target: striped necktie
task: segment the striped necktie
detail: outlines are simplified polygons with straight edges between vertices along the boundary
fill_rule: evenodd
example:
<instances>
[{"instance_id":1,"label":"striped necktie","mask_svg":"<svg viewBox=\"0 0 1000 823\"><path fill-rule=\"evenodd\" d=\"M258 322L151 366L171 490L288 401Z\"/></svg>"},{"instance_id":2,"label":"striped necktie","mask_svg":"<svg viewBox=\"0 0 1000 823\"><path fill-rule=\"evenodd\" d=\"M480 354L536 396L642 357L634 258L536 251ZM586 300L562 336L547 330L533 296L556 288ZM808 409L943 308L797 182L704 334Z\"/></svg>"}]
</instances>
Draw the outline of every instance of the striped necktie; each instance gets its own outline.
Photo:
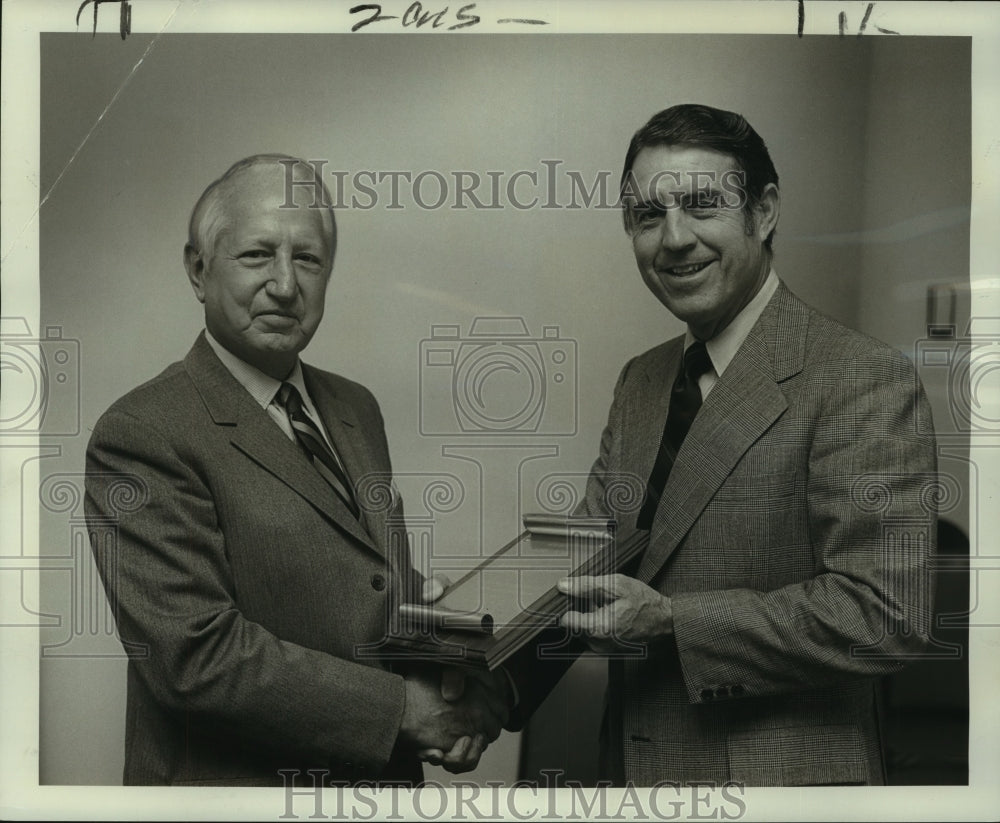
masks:
<instances>
[{"instance_id":1,"label":"striped necktie","mask_svg":"<svg viewBox=\"0 0 1000 823\"><path fill-rule=\"evenodd\" d=\"M297 440L300 445L311 459L318 472L323 476L343 500L355 517L359 517L359 509L351 490L351 484L347 477L336 456L327 443L317 426L304 411L301 397L296 387L287 382L281 384L276 401L285 409Z\"/></svg>"},{"instance_id":2,"label":"striped necktie","mask_svg":"<svg viewBox=\"0 0 1000 823\"><path fill-rule=\"evenodd\" d=\"M702 402L699 380L700 376L711 370L713 366L705 345L702 341L695 341L684 354L682 367L672 388L668 412L658 453L647 484L647 495L637 520L637 529L650 529L663 490L675 459Z\"/></svg>"}]
</instances>

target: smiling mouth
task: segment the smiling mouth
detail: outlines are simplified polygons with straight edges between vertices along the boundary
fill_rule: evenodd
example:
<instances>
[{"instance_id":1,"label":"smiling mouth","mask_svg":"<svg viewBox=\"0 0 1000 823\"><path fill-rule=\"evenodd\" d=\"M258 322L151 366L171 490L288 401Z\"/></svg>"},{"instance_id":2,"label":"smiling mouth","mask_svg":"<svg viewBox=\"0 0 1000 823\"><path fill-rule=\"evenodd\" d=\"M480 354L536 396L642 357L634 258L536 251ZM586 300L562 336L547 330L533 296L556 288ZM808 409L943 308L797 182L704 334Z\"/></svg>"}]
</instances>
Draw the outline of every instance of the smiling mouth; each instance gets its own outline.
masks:
<instances>
[{"instance_id":1,"label":"smiling mouth","mask_svg":"<svg viewBox=\"0 0 1000 823\"><path fill-rule=\"evenodd\" d=\"M712 261L671 267L658 267L659 272L675 276L682 277L696 274L710 265Z\"/></svg>"}]
</instances>

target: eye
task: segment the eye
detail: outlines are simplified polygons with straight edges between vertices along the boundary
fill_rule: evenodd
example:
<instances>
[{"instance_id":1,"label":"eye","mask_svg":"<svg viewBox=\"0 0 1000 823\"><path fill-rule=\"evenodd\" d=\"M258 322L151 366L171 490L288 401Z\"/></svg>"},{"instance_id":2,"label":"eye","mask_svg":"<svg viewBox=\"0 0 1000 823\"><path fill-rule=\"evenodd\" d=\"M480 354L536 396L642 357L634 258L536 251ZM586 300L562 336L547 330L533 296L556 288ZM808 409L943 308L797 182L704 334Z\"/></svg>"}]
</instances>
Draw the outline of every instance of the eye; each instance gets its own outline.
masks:
<instances>
[{"instance_id":1,"label":"eye","mask_svg":"<svg viewBox=\"0 0 1000 823\"><path fill-rule=\"evenodd\" d=\"M654 225L664 215L664 208L651 204L644 204L646 205L637 206L632 209L632 220L634 225L639 228L645 228Z\"/></svg>"},{"instance_id":2,"label":"eye","mask_svg":"<svg viewBox=\"0 0 1000 823\"><path fill-rule=\"evenodd\" d=\"M324 265L324 261L317 255L310 253L303 252L295 255L296 262L301 263L314 268L319 268Z\"/></svg>"},{"instance_id":3,"label":"eye","mask_svg":"<svg viewBox=\"0 0 1000 823\"><path fill-rule=\"evenodd\" d=\"M249 249L239 254L238 259L249 263L265 261L271 257L270 252L264 249Z\"/></svg>"},{"instance_id":4,"label":"eye","mask_svg":"<svg viewBox=\"0 0 1000 823\"><path fill-rule=\"evenodd\" d=\"M696 211L713 211L721 207L722 203L721 195L717 192L709 190L702 190L694 193L693 197L689 200L688 205L689 210Z\"/></svg>"}]
</instances>

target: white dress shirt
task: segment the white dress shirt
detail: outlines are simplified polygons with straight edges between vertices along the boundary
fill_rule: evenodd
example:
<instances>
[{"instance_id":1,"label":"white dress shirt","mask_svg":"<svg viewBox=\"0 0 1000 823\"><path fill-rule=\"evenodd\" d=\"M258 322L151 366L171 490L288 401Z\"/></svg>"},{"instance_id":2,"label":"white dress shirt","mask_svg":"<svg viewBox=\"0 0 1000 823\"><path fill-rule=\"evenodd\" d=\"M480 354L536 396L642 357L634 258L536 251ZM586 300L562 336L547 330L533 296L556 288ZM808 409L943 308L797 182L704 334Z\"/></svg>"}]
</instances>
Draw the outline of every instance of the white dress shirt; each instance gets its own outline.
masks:
<instances>
[{"instance_id":1,"label":"white dress shirt","mask_svg":"<svg viewBox=\"0 0 1000 823\"><path fill-rule=\"evenodd\" d=\"M290 440L296 443L296 436L284 407L276 399L282 382L266 374L236 356L218 342L206 328L205 333L207 341L226 368L251 396L269 415ZM343 470L343 463L322 422L305 385L300 361L296 359L295 367L285 381L296 387L302 398L304 411L316 426Z\"/></svg>"},{"instance_id":2,"label":"white dress shirt","mask_svg":"<svg viewBox=\"0 0 1000 823\"><path fill-rule=\"evenodd\" d=\"M780 280L772 267L761 289L752 299L720 333L705 343L713 368L699 377L699 387L704 401L736 354L778 287ZM689 328L685 336L684 347L685 351L696 339Z\"/></svg>"}]
</instances>

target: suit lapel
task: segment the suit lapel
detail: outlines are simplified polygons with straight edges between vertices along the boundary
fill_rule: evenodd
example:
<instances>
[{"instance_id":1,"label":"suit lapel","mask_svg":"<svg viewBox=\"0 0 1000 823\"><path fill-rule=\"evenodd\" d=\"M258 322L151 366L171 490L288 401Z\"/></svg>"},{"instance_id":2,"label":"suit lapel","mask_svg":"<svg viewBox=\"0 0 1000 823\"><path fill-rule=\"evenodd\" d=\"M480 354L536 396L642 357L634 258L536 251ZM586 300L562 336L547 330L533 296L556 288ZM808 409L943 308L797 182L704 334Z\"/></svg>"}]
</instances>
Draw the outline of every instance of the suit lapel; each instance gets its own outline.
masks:
<instances>
[{"instance_id":1,"label":"suit lapel","mask_svg":"<svg viewBox=\"0 0 1000 823\"><path fill-rule=\"evenodd\" d=\"M370 536L317 471L312 467L296 444L283 434L271 418L253 399L217 358L202 333L185 360L185 367L199 392L212 419L218 425L231 427L230 443L303 497L339 527L378 552Z\"/></svg>"},{"instance_id":2,"label":"suit lapel","mask_svg":"<svg viewBox=\"0 0 1000 823\"><path fill-rule=\"evenodd\" d=\"M787 401L778 383L801 370L808 323L807 309L781 285L698 413L673 466L651 528L650 547L642 561L637 577L647 583L655 577L748 449L765 433L787 408ZM680 353L671 352L673 373L677 370Z\"/></svg>"}]
</instances>

